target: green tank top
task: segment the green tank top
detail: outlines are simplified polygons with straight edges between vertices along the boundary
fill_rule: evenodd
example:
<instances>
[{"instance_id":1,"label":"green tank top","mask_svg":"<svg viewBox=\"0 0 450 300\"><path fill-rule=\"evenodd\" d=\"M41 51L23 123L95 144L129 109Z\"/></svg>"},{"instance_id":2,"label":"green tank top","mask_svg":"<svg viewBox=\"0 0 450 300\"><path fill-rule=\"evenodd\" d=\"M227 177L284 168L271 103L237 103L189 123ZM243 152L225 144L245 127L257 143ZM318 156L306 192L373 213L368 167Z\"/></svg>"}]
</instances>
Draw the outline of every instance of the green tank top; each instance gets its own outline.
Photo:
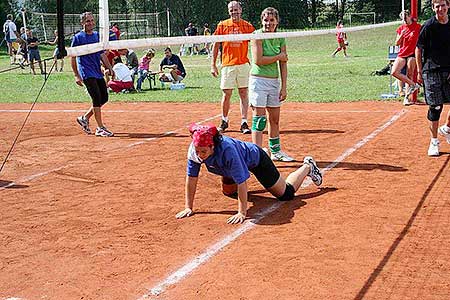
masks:
<instances>
[{"instance_id":1,"label":"green tank top","mask_svg":"<svg viewBox=\"0 0 450 300\"><path fill-rule=\"evenodd\" d=\"M255 62L255 58L252 58L251 76L252 75L266 77L275 78L279 78L279 72L278 63L276 62L266 65L257 65ZM274 39L266 39L262 40L262 44L263 56L275 56L280 54L282 47L286 45L285 38L278 38ZM263 33L262 28L254 32L257 33Z\"/></svg>"}]
</instances>

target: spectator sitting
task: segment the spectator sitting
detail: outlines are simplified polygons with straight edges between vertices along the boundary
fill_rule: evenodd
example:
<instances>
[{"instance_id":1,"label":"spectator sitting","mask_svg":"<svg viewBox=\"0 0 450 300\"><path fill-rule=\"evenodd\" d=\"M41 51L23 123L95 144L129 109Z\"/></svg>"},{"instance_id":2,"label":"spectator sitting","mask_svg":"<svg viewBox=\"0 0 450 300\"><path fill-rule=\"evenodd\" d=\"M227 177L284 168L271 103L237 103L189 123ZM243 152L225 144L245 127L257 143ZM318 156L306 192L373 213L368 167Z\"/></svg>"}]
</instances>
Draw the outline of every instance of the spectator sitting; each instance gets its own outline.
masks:
<instances>
[{"instance_id":1,"label":"spectator sitting","mask_svg":"<svg viewBox=\"0 0 450 300\"><path fill-rule=\"evenodd\" d=\"M113 92L118 93L124 91L134 91L133 83L130 70L128 68L125 64L123 64L120 56L118 56L113 59L114 64L113 68L114 74L115 79L108 81L108 86Z\"/></svg>"},{"instance_id":2,"label":"spectator sitting","mask_svg":"<svg viewBox=\"0 0 450 300\"><path fill-rule=\"evenodd\" d=\"M131 75L133 79L133 83L135 75L138 73L139 60L135 52L131 49L121 49L123 50L119 50L119 52L121 55L125 55L126 59L126 61L125 65L127 65L131 72Z\"/></svg>"},{"instance_id":3,"label":"spectator sitting","mask_svg":"<svg viewBox=\"0 0 450 300\"><path fill-rule=\"evenodd\" d=\"M150 63L155 54L156 51L152 48L147 50L144 56L142 57L138 67L137 91L140 92L142 91L142 82L147 78L147 74L149 71Z\"/></svg>"},{"instance_id":4,"label":"spectator sitting","mask_svg":"<svg viewBox=\"0 0 450 300\"><path fill-rule=\"evenodd\" d=\"M186 77L186 73L182 62L180 58L175 54L173 54L170 47L168 47L164 50L165 52L165 56L160 64L160 72L161 74L159 80L163 82L169 82L178 83ZM164 69L169 69L169 72L164 72Z\"/></svg>"},{"instance_id":5,"label":"spectator sitting","mask_svg":"<svg viewBox=\"0 0 450 300\"><path fill-rule=\"evenodd\" d=\"M32 71L32 72L35 76L36 74L34 67L34 61L37 60L40 68L41 74L45 74L44 70L43 69L39 50L38 48L39 42L38 38L33 36L33 34L32 30L28 30L27 33L27 44L29 59L30 67Z\"/></svg>"}]
</instances>

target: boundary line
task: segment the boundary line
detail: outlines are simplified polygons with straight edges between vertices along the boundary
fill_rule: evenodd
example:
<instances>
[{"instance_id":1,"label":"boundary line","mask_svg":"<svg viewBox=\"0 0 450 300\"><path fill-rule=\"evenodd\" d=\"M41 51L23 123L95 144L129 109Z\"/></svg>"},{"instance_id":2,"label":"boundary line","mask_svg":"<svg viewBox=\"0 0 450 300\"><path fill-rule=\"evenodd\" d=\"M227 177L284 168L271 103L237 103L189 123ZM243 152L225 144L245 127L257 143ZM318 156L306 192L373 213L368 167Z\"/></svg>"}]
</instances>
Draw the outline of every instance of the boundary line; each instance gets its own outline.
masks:
<instances>
[{"instance_id":1,"label":"boundary line","mask_svg":"<svg viewBox=\"0 0 450 300\"><path fill-rule=\"evenodd\" d=\"M196 269L214 256L225 247L235 240L244 233L254 228L258 222L271 213L277 210L284 202L276 202L271 206L256 214L254 218L249 220L243 224L237 229L220 240L209 247L202 253L194 258L174 272L169 275L163 280L148 291L137 300L149 299L153 296L157 296L164 292L168 287L181 281ZM324 174L325 173L332 169L356 151L373 139L380 133L391 125L407 112L407 110L402 110L391 117L387 122L380 126L353 146L345 151L330 164L323 169ZM311 185L311 181L304 182L303 187Z\"/></svg>"}]
</instances>

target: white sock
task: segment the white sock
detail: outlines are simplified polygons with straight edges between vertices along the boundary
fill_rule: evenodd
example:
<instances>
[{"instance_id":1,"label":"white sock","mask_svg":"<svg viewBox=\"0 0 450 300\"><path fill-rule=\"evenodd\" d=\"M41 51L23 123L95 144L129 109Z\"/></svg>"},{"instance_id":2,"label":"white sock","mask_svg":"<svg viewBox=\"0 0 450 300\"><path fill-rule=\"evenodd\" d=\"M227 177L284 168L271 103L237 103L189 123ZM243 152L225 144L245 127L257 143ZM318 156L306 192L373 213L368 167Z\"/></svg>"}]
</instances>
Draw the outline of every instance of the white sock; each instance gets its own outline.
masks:
<instances>
[{"instance_id":1,"label":"white sock","mask_svg":"<svg viewBox=\"0 0 450 300\"><path fill-rule=\"evenodd\" d=\"M439 142L438 138L431 138L431 142L434 144L439 143Z\"/></svg>"},{"instance_id":2,"label":"white sock","mask_svg":"<svg viewBox=\"0 0 450 300\"><path fill-rule=\"evenodd\" d=\"M241 121L241 125L244 123L248 123L247 119L242 119Z\"/></svg>"},{"instance_id":3,"label":"white sock","mask_svg":"<svg viewBox=\"0 0 450 300\"><path fill-rule=\"evenodd\" d=\"M228 117L222 116L222 120L225 120L223 121L228 122L229 118L228 120Z\"/></svg>"}]
</instances>

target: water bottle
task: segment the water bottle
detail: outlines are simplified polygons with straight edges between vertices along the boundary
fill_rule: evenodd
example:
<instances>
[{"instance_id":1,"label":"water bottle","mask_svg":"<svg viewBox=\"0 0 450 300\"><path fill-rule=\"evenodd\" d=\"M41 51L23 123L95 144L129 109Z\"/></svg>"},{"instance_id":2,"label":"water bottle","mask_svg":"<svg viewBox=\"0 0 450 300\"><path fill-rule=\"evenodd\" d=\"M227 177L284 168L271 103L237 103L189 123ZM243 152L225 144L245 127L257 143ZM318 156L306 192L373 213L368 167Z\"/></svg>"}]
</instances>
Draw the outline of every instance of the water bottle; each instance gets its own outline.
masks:
<instances>
[{"instance_id":1,"label":"water bottle","mask_svg":"<svg viewBox=\"0 0 450 300\"><path fill-rule=\"evenodd\" d=\"M185 89L185 84L183 83L172 83L170 87L171 90L180 90Z\"/></svg>"}]
</instances>

